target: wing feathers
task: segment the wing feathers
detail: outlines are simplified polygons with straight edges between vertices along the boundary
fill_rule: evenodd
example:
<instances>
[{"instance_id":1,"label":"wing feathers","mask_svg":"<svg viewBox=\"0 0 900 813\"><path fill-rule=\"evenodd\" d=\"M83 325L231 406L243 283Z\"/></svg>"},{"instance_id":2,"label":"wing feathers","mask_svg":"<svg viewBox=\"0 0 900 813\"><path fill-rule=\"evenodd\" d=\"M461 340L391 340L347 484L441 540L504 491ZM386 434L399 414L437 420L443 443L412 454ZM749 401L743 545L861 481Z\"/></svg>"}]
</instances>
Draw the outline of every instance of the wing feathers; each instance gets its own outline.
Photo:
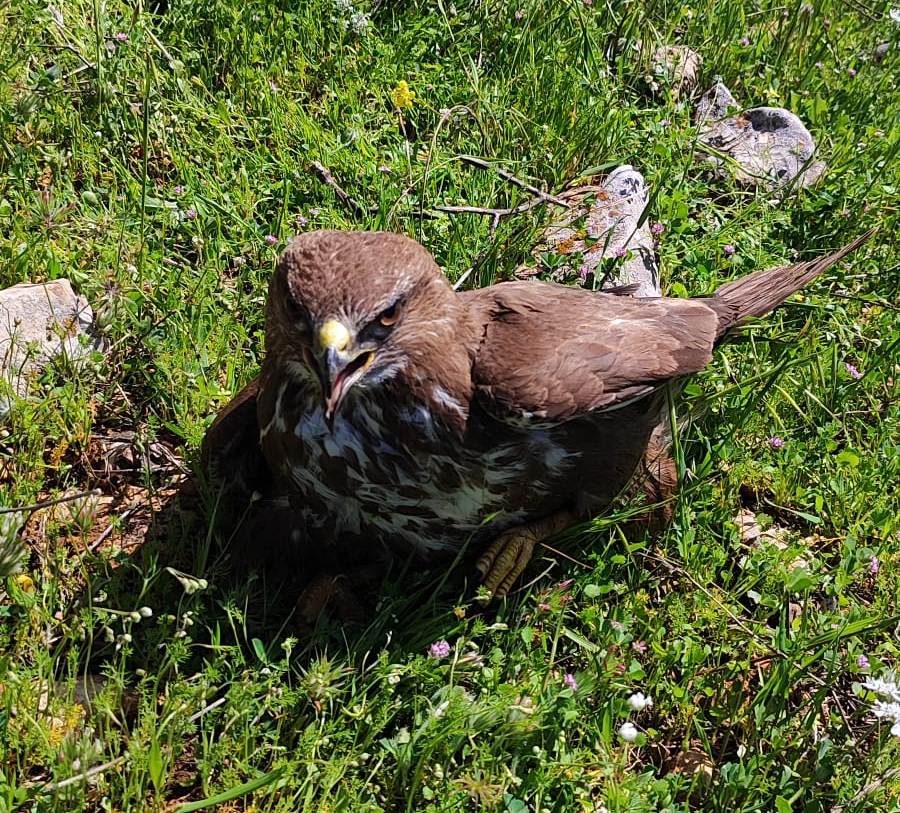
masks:
<instances>
[{"instance_id":1,"label":"wing feathers","mask_svg":"<svg viewBox=\"0 0 900 813\"><path fill-rule=\"evenodd\" d=\"M692 300L633 299L536 282L507 283L470 293L470 306L481 310L486 326L472 367L476 394L489 410L509 418L559 420L596 410L614 407L645 395L670 378L696 372L710 361L718 320L716 313L707 305Z\"/></svg>"}]
</instances>

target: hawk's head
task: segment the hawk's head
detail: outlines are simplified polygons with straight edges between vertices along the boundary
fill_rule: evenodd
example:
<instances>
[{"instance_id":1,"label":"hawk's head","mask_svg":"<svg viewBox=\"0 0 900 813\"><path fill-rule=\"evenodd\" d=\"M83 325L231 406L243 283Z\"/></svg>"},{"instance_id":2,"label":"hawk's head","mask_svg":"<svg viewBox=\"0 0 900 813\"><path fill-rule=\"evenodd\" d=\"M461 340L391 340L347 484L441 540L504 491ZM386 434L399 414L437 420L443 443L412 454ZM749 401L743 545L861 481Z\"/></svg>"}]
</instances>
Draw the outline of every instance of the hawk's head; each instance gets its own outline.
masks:
<instances>
[{"instance_id":1,"label":"hawk's head","mask_svg":"<svg viewBox=\"0 0 900 813\"><path fill-rule=\"evenodd\" d=\"M331 421L350 390L378 387L402 374L414 379L453 350L459 307L457 298L430 254L417 241L392 233L317 231L294 237L282 255L270 286L267 316L267 341L270 353L276 352L285 374L306 380L317 380L321 386L326 418Z\"/></svg>"}]
</instances>

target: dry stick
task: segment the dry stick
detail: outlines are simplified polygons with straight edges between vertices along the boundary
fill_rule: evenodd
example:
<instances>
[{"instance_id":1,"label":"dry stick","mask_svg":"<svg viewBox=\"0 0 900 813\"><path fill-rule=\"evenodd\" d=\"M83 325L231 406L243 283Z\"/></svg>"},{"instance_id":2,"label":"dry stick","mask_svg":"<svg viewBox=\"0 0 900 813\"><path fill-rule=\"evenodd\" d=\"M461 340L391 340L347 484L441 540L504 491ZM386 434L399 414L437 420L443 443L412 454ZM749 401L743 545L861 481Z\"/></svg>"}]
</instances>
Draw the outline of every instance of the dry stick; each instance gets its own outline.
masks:
<instances>
[{"instance_id":1,"label":"dry stick","mask_svg":"<svg viewBox=\"0 0 900 813\"><path fill-rule=\"evenodd\" d=\"M887 771L880 777L874 780L865 786L853 797L846 803L842 805L836 805L831 808L831 813L840 813L851 806L856 804L874 791L878 789L887 782L900 774L900 768L892 768Z\"/></svg>"},{"instance_id":2,"label":"dry stick","mask_svg":"<svg viewBox=\"0 0 900 813\"><path fill-rule=\"evenodd\" d=\"M54 792L89 779L112 768L116 767L126 760L126 756L121 756L111 761L94 767L81 773L55 783L49 783L39 789L44 792Z\"/></svg>"},{"instance_id":3,"label":"dry stick","mask_svg":"<svg viewBox=\"0 0 900 813\"><path fill-rule=\"evenodd\" d=\"M567 209L568 205L562 198L547 193L515 176L508 171L500 167L493 166L488 162L482 159L468 155L460 155L459 160L481 169L488 170L492 170L502 178L507 181L528 191L545 201L554 203Z\"/></svg>"},{"instance_id":4,"label":"dry stick","mask_svg":"<svg viewBox=\"0 0 900 813\"><path fill-rule=\"evenodd\" d=\"M318 161L313 161L311 165L324 184L332 188L339 199L358 215L364 215L377 213L378 207L366 207L348 193L338 184L329 170Z\"/></svg>"},{"instance_id":5,"label":"dry stick","mask_svg":"<svg viewBox=\"0 0 900 813\"><path fill-rule=\"evenodd\" d=\"M93 489L36 503L24 506L8 508L0 508L0 514L4 514L20 512L33 512L44 508L63 503L77 500L85 497L100 496L103 492L99 489Z\"/></svg>"},{"instance_id":6,"label":"dry stick","mask_svg":"<svg viewBox=\"0 0 900 813\"><path fill-rule=\"evenodd\" d=\"M108 526L93 543L88 546L88 550L92 553L96 551L111 534L115 528L116 520L123 522L143 504L143 500L139 500L131 505L124 511L116 517L113 517Z\"/></svg>"}]
</instances>

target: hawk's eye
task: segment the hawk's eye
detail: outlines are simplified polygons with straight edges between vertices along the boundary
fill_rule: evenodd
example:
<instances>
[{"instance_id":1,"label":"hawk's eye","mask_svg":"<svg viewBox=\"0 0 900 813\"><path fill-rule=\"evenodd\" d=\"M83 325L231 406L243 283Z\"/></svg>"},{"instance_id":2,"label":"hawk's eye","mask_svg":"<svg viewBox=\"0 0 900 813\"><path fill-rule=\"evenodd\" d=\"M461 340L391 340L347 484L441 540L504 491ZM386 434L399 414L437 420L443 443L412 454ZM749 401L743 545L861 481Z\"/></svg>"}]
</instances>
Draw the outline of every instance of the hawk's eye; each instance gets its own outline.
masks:
<instances>
[{"instance_id":1,"label":"hawk's eye","mask_svg":"<svg viewBox=\"0 0 900 813\"><path fill-rule=\"evenodd\" d=\"M394 325L398 318L398 303L395 302L381 313L378 319L381 326L386 327L390 327Z\"/></svg>"}]
</instances>

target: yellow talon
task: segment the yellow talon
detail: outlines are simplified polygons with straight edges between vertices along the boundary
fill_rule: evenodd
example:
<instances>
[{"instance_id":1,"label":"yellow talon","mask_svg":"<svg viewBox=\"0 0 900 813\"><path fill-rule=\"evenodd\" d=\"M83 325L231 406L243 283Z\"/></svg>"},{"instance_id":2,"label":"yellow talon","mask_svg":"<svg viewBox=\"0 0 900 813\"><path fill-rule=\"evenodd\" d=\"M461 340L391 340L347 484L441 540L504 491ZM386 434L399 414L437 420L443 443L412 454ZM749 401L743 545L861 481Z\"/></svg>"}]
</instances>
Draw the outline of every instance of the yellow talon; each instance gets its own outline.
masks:
<instances>
[{"instance_id":1,"label":"yellow talon","mask_svg":"<svg viewBox=\"0 0 900 813\"><path fill-rule=\"evenodd\" d=\"M537 543L563 530L573 522L573 518L568 512L562 511L544 520L513 528L501 533L476 563L476 568L482 577L482 585L489 593L491 598L501 598L507 595L512 586L527 567Z\"/></svg>"}]
</instances>

